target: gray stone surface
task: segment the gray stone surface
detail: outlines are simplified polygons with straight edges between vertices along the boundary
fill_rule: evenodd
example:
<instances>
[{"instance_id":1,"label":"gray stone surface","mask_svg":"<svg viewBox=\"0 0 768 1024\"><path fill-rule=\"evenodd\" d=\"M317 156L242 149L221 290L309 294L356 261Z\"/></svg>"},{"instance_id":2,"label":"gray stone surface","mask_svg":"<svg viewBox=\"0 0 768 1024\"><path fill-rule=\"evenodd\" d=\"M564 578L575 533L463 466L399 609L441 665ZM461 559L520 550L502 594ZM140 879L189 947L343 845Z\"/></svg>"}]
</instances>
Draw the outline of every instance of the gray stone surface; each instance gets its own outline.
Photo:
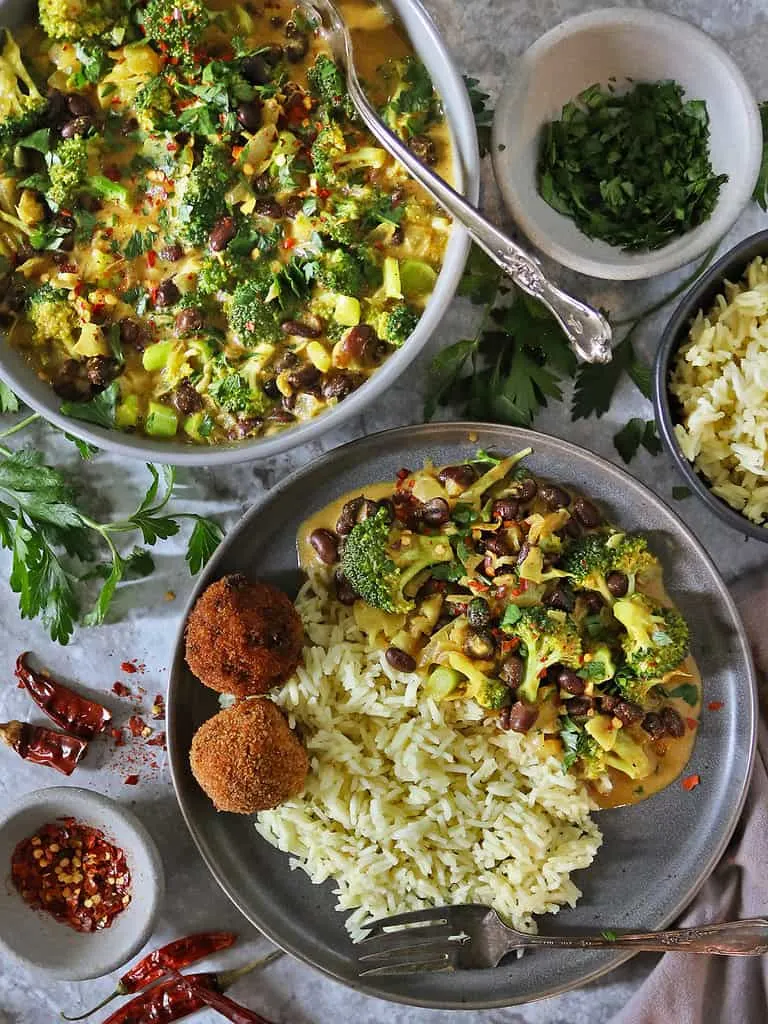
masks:
<instances>
[{"instance_id":1,"label":"gray stone surface","mask_svg":"<svg viewBox=\"0 0 768 1024\"><path fill-rule=\"evenodd\" d=\"M38 625L20 620L7 586L0 587L0 620L5 634L0 647L0 720L30 715L27 699L11 685L13 660L20 650L31 649L62 675L106 692L116 678L147 688L146 713L153 694L163 691L171 643L189 583L180 544L165 544L157 557L158 575L121 591L115 605L115 622L93 631L82 631L67 649L55 648ZM622 1007L653 964L653 958L639 957L597 983L560 997L522 1007L475 1013L447 1013L402 1007L359 996L286 957L262 975L242 982L234 994L269 1017L285 1024L326 1024L342 1015L358 1024L439 1024L450 1019L485 1024L604 1024ZM242 935L242 943L215 962L217 966L238 964L268 947L237 913L211 879L186 834L160 754L157 770L97 747L72 782L116 796L131 804L159 841L168 877L168 892L151 945L197 929L232 927ZM356 421L318 443L262 464L182 474L180 496L189 510L217 513L228 526L277 479L327 449L375 430L420 421L428 361L440 347L467 334L477 314L462 300L453 303L431 344L411 372ZM599 5L570 0L428 0L462 70L475 76L496 97L511 61L541 33L568 16ZM675 0L645 5L681 15L719 38L745 70L758 97L768 95L765 55L768 42L768 13L763 0ZM47 982L4 958L0 964L0 1024L50 1024L61 1008L72 1013L97 1001L111 989L114 977L78 985ZM43 427L36 436L42 450L78 470L101 518L128 510L142 486L142 467L101 455L92 466L78 466L77 454ZM611 439L617 427L633 414L650 418L651 408L629 384L619 393L609 416L571 424L565 405L554 404L537 420L537 428L571 439L617 462ZM727 529L692 498L674 506L701 539L727 579L767 567L768 549ZM558 276L576 292L622 315L641 309L689 271L651 282L612 287L562 272ZM35 787L59 783L4 754L0 768L0 806ZM680 481L666 456L653 459L644 453L632 463L631 471L671 502L671 488ZM745 213L721 248L768 224L765 216L755 206ZM638 336L638 347L650 358L669 309L647 323ZM489 167L485 168L484 205L494 216L502 217ZM120 663L128 657L146 665L143 675L121 676ZM122 777L134 769L142 777L137 788L125 788ZM131 713L124 701L111 700L120 722ZM203 1012L195 1019L212 1023L219 1017Z\"/></svg>"}]
</instances>

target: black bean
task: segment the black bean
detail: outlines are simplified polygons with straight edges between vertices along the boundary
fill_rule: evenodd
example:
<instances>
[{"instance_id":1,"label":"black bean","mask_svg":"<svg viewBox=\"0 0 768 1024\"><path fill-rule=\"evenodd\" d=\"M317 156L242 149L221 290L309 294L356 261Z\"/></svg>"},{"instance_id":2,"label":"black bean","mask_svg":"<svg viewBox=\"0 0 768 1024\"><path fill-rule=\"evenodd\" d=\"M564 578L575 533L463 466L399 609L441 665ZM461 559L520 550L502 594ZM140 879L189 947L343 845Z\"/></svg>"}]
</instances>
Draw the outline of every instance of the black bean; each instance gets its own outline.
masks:
<instances>
[{"instance_id":1,"label":"black bean","mask_svg":"<svg viewBox=\"0 0 768 1024\"><path fill-rule=\"evenodd\" d=\"M469 658L485 660L493 658L496 646L493 634L488 630L479 630L469 632L466 637L464 644L464 652Z\"/></svg>"},{"instance_id":2,"label":"black bean","mask_svg":"<svg viewBox=\"0 0 768 1024\"><path fill-rule=\"evenodd\" d=\"M268 419L271 421L284 424L294 422L295 416L285 407L281 405L276 407L271 410Z\"/></svg>"},{"instance_id":3,"label":"black bean","mask_svg":"<svg viewBox=\"0 0 768 1024\"><path fill-rule=\"evenodd\" d=\"M276 361L274 365L275 372L279 373L296 366L299 364L299 358L295 353L289 350L285 350Z\"/></svg>"},{"instance_id":4,"label":"black bean","mask_svg":"<svg viewBox=\"0 0 768 1024\"><path fill-rule=\"evenodd\" d=\"M237 233L237 229L235 223L234 218L230 216L223 216L214 224L209 237L209 243L211 250L218 252L224 250Z\"/></svg>"},{"instance_id":5,"label":"black bean","mask_svg":"<svg viewBox=\"0 0 768 1024\"><path fill-rule=\"evenodd\" d=\"M196 307L184 307L176 316L174 326L175 333L181 336L198 332L203 328L204 320L202 310Z\"/></svg>"},{"instance_id":6,"label":"black bean","mask_svg":"<svg viewBox=\"0 0 768 1024\"><path fill-rule=\"evenodd\" d=\"M303 59L307 53L309 48L309 43L306 36L301 36L292 40L285 45L284 51L286 59L292 63L297 63Z\"/></svg>"},{"instance_id":7,"label":"black bean","mask_svg":"<svg viewBox=\"0 0 768 1024\"><path fill-rule=\"evenodd\" d=\"M268 193L272 186L272 180L269 172L264 172L252 180L252 186L256 194L262 195Z\"/></svg>"},{"instance_id":8,"label":"black bean","mask_svg":"<svg viewBox=\"0 0 768 1024\"><path fill-rule=\"evenodd\" d=\"M508 728L513 731L520 733L527 733L535 723L538 717L538 708L534 705L528 704L521 701L518 701L511 706L508 721L509 723Z\"/></svg>"},{"instance_id":9,"label":"black bean","mask_svg":"<svg viewBox=\"0 0 768 1024\"><path fill-rule=\"evenodd\" d=\"M52 381L52 386L55 393L66 400L73 401L84 401L90 399L93 393L93 387L85 373L85 364L73 359L66 359L55 372Z\"/></svg>"},{"instance_id":10,"label":"black bean","mask_svg":"<svg viewBox=\"0 0 768 1024\"><path fill-rule=\"evenodd\" d=\"M271 80L273 73L273 66L265 58L261 53L253 56L246 57L241 64L241 72L248 82L254 85L262 85L266 84Z\"/></svg>"},{"instance_id":11,"label":"black bean","mask_svg":"<svg viewBox=\"0 0 768 1024\"><path fill-rule=\"evenodd\" d=\"M469 603L467 607L467 619L471 627L476 630L481 630L487 627L491 621L491 615L490 608L487 601L481 597L474 597Z\"/></svg>"},{"instance_id":12,"label":"black bean","mask_svg":"<svg viewBox=\"0 0 768 1024\"><path fill-rule=\"evenodd\" d=\"M287 378L288 382L293 389L297 391L306 391L315 388L318 384L321 378L320 372L313 364L308 363L290 372Z\"/></svg>"},{"instance_id":13,"label":"black bean","mask_svg":"<svg viewBox=\"0 0 768 1024\"><path fill-rule=\"evenodd\" d=\"M309 535L309 542L316 552L322 562L329 565L335 564L338 560L338 539L332 531L324 528L317 528Z\"/></svg>"},{"instance_id":14,"label":"black bean","mask_svg":"<svg viewBox=\"0 0 768 1024\"><path fill-rule=\"evenodd\" d=\"M617 598L622 598L627 594L629 587L629 581L627 576L623 572L617 571L613 571L608 574L606 578L606 585L611 595Z\"/></svg>"},{"instance_id":15,"label":"black bean","mask_svg":"<svg viewBox=\"0 0 768 1024\"><path fill-rule=\"evenodd\" d=\"M662 708L660 714L660 719L666 733L673 738L679 738L683 736L685 732L685 724L682 718L674 707L667 705Z\"/></svg>"},{"instance_id":16,"label":"black bean","mask_svg":"<svg viewBox=\"0 0 768 1024\"><path fill-rule=\"evenodd\" d=\"M511 498L507 497L498 499L493 502L491 510L492 518L499 519L503 521L513 521L518 518L520 510L520 502L515 498Z\"/></svg>"},{"instance_id":17,"label":"black bean","mask_svg":"<svg viewBox=\"0 0 768 1024\"><path fill-rule=\"evenodd\" d=\"M584 696L574 696L565 703L565 707L569 715L573 717L585 717L593 707L594 702L592 698Z\"/></svg>"},{"instance_id":18,"label":"black bean","mask_svg":"<svg viewBox=\"0 0 768 1024\"><path fill-rule=\"evenodd\" d=\"M86 117L77 117L68 121L61 127L60 132L62 138L67 139L83 136L90 130L93 124L90 118Z\"/></svg>"},{"instance_id":19,"label":"black bean","mask_svg":"<svg viewBox=\"0 0 768 1024\"><path fill-rule=\"evenodd\" d=\"M553 485L547 485L539 488L539 495L549 509L554 511L560 508L567 508L570 504L571 498L568 492L559 486Z\"/></svg>"},{"instance_id":20,"label":"black bean","mask_svg":"<svg viewBox=\"0 0 768 1024\"><path fill-rule=\"evenodd\" d=\"M587 528L593 528L599 526L602 521L602 517L598 509L592 502L583 497L579 497L574 500L573 507L573 513L582 525Z\"/></svg>"},{"instance_id":21,"label":"black bean","mask_svg":"<svg viewBox=\"0 0 768 1024\"><path fill-rule=\"evenodd\" d=\"M258 215L274 219L280 219L283 215L283 209L280 204L273 196L265 195L257 198L255 203L253 212Z\"/></svg>"},{"instance_id":22,"label":"black bean","mask_svg":"<svg viewBox=\"0 0 768 1024\"><path fill-rule=\"evenodd\" d=\"M69 118L69 109L66 96L59 89L49 89L47 96L47 100L48 104L45 116L45 123L49 126L54 127L59 125L63 121Z\"/></svg>"},{"instance_id":23,"label":"black bean","mask_svg":"<svg viewBox=\"0 0 768 1024\"><path fill-rule=\"evenodd\" d=\"M176 262L182 259L184 255L184 248L178 243L173 243L173 244L165 247L158 253L161 259L167 262Z\"/></svg>"},{"instance_id":24,"label":"black bean","mask_svg":"<svg viewBox=\"0 0 768 1024\"><path fill-rule=\"evenodd\" d=\"M378 339L374 329L370 325L360 324L350 329L345 336L341 346L342 350L354 360L360 362L368 355Z\"/></svg>"},{"instance_id":25,"label":"black bean","mask_svg":"<svg viewBox=\"0 0 768 1024\"><path fill-rule=\"evenodd\" d=\"M528 556L531 550L530 544L526 541L524 541L521 546L517 555L516 560L516 565L518 566L522 565L525 560Z\"/></svg>"},{"instance_id":26,"label":"black bean","mask_svg":"<svg viewBox=\"0 0 768 1024\"><path fill-rule=\"evenodd\" d=\"M120 131L122 136L129 136L139 129L139 125L138 120L134 117L129 117L123 121Z\"/></svg>"},{"instance_id":27,"label":"black bean","mask_svg":"<svg viewBox=\"0 0 768 1024\"><path fill-rule=\"evenodd\" d=\"M322 396L328 400L335 399L341 400L365 382L366 378L363 374L345 370L333 369L325 375L322 385Z\"/></svg>"},{"instance_id":28,"label":"black bean","mask_svg":"<svg viewBox=\"0 0 768 1024\"><path fill-rule=\"evenodd\" d=\"M116 359L102 355L98 355L87 358L86 362L86 375L89 382L93 385L95 389L103 389L114 379L118 372L119 365Z\"/></svg>"},{"instance_id":29,"label":"black bean","mask_svg":"<svg viewBox=\"0 0 768 1024\"><path fill-rule=\"evenodd\" d=\"M244 417L237 420L227 431L227 438L235 440L240 440L254 433L262 424L262 419L257 417Z\"/></svg>"},{"instance_id":30,"label":"black bean","mask_svg":"<svg viewBox=\"0 0 768 1024\"><path fill-rule=\"evenodd\" d=\"M322 334L322 330L309 322L296 320L287 320L282 322L281 327L282 332L287 335L292 335L307 338L319 338Z\"/></svg>"},{"instance_id":31,"label":"black bean","mask_svg":"<svg viewBox=\"0 0 768 1024\"><path fill-rule=\"evenodd\" d=\"M482 544L484 551L489 552L499 557L503 557L509 554L509 547L504 537L496 534L493 534L483 537Z\"/></svg>"},{"instance_id":32,"label":"black bean","mask_svg":"<svg viewBox=\"0 0 768 1024\"><path fill-rule=\"evenodd\" d=\"M450 495L454 495L468 488L477 480L478 474L474 466L467 464L462 465L448 466L442 469L438 474L437 479Z\"/></svg>"},{"instance_id":33,"label":"black bean","mask_svg":"<svg viewBox=\"0 0 768 1024\"><path fill-rule=\"evenodd\" d=\"M172 395L173 402L178 411L183 415L190 415L202 409L204 404L201 396L194 387L187 379L183 379L177 386Z\"/></svg>"},{"instance_id":34,"label":"black bean","mask_svg":"<svg viewBox=\"0 0 768 1024\"><path fill-rule=\"evenodd\" d=\"M584 692L586 685L586 681L573 670L567 667L561 667L556 676L556 680L559 688L570 694L577 696L581 696Z\"/></svg>"},{"instance_id":35,"label":"black bean","mask_svg":"<svg viewBox=\"0 0 768 1024\"><path fill-rule=\"evenodd\" d=\"M92 105L86 97L80 94L75 93L67 96L67 105L71 114L75 117L91 117L94 113Z\"/></svg>"},{"instance_id":36,"label":"black bean","mask_svg":"<svg viewBox=\"0 0 768 1024\"><path fill-rule=\"evenodd\" d=\"M538 491L538 486L536 480L532 477L527 477L517 483L517 496L521 502L526 503L532 500L536 495Z\"/></svg>"},{"instance_id":37,"label":"black bean","mask_svg":"<svg viewBox=\"0 0 768 1024\"><path fill-rule=\"evenodd\" d=\"M573 539L578 539L582 534L582 529L580 524L575 517L570 517L562 528L565 535Z\"/></svg>"},{"instance_id":38,"label":"black bean","mask_svg":"<svg viewBox=\"0 0 768 1024\"><path fill-rule=\"evenodd\" d=\"M238 105L236 113L238 123L248 132L255 133L261 126L262 117L261 110L261 104L257 99L247 101L243 101Z\"/></svg>"},{"instance_id":39,"label":"black bean","mask_svg":"<svg viewBox=\"0 0 768 1024\"><path fill-rule=\"evenodd\" d=\"M357 595L354 589L339 568L334 575L335 588L337 599L343 604L348 606L353 604L357 599Z\"/></svg>"},{"instance_id":40,"label":"black bean","mask_svg":"<svg viewBox=\"0 0 768 1024\"><path fill-rule=\"evenodd\" d=\"M6 280L7 288L3 296L2 303L7 310L11 312L18 312L22 310L26 302L26 293L22 281L15 279Z\"/></svg>"},{"instance_id":41,"label":"black bean","mask_svg":"<svg viewBox=\"0 0 768 1024\"><path fill-rule=\"evenodd\" d=\"M410 654L395 646L391 646L386 650L385 655L387 661L395 670L403 672L413 672L416 668L416 661Z\"/></svg>"},{"instance_id":42,"label":"black bean","mask_svg":"<svg viewBox=\"0 0 768 1024\"><path fill-rule=\"evenodd\" d=\"M347 536L358 522L358 515L363 505L365 499L361 495L346 502L343 507L336 523L336 532L341 536Z\"/></svg>"},{"instance_id":43,"label":"black bean","mask_svg":"<svg viewBox=\"0 0 768 1024\"><path fill-rule=\"evenodd\" d=\"M275 378L273 376L262 381L262 389L267 396L272 399L278 399L280 396L280 392Z\"/></svg>"},{"instance_id":44,"label":"black bean","mask_svg":"<svg viewBox=\"0 0 768 1024\"><path fill-rule=\"evenodd\" d=\"M597 698L598 709L603 713L608 714L612 714L617 704L620 702L621 698L614 695L602 695Z\"/></svg>"},{"instance_id":45,"label":"black bean","mask_svg":"<svg viewBox=\"0 0 768 1024\"><path fill-rule=\"evenodd\" d=\"M441 526L448 522L450 518L450 508L447 501L441 497L436 497L424 503L422 511L422 518L425 523L430 526Z\"/></svg>"},{"instance_id":46,"label":"black bean","mask_svg":"<svg viewBox=\"0 0 768 1024\"><path fill-rule=\"evenodd\" d=\"M434 142L428 135L415 135L410 138L407 144L416 157L424 163L430 165L434 165L437 161L437 150Z\"/></svg>"},{"instance_id":47,"label":"black bean","mask_svg":"<svg viewBox=\"0 0 768 1024\"><path fill-rule=\"evenodd\" d=\"M623 725L628 726L640 721L644 718L644 711L642 707L635 702L627 700L619 700L613 708L612 714L621 721Z\"/></svg>"},{"instance_id":48,"label":"black bean","mask_svg":"<svg viewBox=\"0 0 768 1024\"><path fill-rule=\"evenodd\" d=\"M654 712L648 712L642 720L642 728L655 740L661 739L665 734L665 727L660 715Z\"/></svg>"},{"instance_id":49,"label":"black bean","mask_svg":"<svg viewBox=\"0 0 768 1024\"><path fill-rule=\"evenodd\" d=\"M588 590L580 592L580 596L584 603L588 614L598 614L604 606L604 600L601 594L596 591Z\"/></svg>"},{"instance_id":50,"label":"black bean","mask_svg":"<svg viewBox=\"0 0 768 1024\"><path fill-rule=\"evenodd\" d=\"M285 203L283 210L283 215L291 219L295 218L302 210L305 200L300 196L291 196Z\"/></svg>"},{"instance_id":51,"label":"black bean","mask_svg":"<svg viewBox=\"0 0 768 1024\"><path fill-rule=\"evenodd\" d=\"M572 612L575 606L575 596L571 590L565 585L559 585L544 599L544 604L549 607L566 612Z\"/></svg>"},{"instance_id":52,"label":"black bean","mask_svg":"<svg viewBox=\"0 0 768 1024\"><path fill-rule=\"evenodd\" d=\"M499 674L501 679L509 686L513 689L516 689L522 681L524 673L524 663L522 657L513 653L506 656L500 667Z\"/></svg>"},{"instance_id":53,"label":"black bean","mask_svg":"<svg viewBox=\"0 0 768 1024\"><path fill-rule=\"evenodd\" d=\"M135 348L139 351L143 351L152 341L150 328L143 322L130 317L125 317L119 322L120 338L122 344Z\"/></svg>"},{"instance_id":54,"label":"black bean","mask_svg":"<svg viewBox=\"0 0 768 1024\"><path fill-rule=\"evenodd\" d=\"M178 301L181 296L179 289L173 280L169 278L161 282L157 287L155 292L154 303L156 307L166 308L173 305Z\"/></svg>"}]
</instances>

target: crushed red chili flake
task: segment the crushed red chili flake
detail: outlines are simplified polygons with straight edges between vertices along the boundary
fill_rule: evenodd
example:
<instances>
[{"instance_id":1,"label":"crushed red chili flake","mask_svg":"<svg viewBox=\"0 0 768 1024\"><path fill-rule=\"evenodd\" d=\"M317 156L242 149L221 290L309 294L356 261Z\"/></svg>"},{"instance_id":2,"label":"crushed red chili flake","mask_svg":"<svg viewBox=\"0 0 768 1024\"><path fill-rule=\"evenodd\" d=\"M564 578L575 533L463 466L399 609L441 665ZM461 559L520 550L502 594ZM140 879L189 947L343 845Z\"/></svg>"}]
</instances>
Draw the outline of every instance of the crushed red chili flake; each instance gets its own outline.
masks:
<instances>
[{"instance_id":1,"label":"crushed red chili flake","mask_svg":"<svg viewBox=\"0 0 768 1024\"><path fill-rule=\"evenodd\" d=\"M147 746L158 746L165 750L167 749L166 738L166 732L160 732L147 741Z\"/></svg>"},{"instance_id":2,"label":"crushed red chili flake","mask_svg":"<svg viewBox=\"0 0 768 1024\"><path fill-rule=\"evenodd\" d=\"M150 268L154 267L157 259L157 255L154 250L151 249L147 252L146 257L147 263Z\"/></svg>"},{"instance_id":3,"label":"crushed red chili flake","mask_svg":"<svg viewBox=\"0 0 768 1024\"><path fill-rule=\"evenodd\" d=\"M685 721L689 729L694 730L698 727L699 722L695 719L690 717L686 717Z\"/></svg>"},{"instance_id":4,"label":"crushed red chili flake","mask_svg":"<svg viewBox=\"0 0 768 1024\"><path fill-rule=\"evenodd\" d=\"M138 784L139 780L139 774L129 774L124 779L124 784L129 785L134 785Z\"/></svg>"},{"instance_id":5,"label":"crushed red chili flake","mask_svg":"<svg viewBox=\"0 0 768 1024\"><path fill-rule=\"evenodd\" d=\"M25 901L33 908L45 910L57 920L81 932L91 932L110 927L116 917L131 901L131 878L124 852L106 840L100 830L68 818L62 821L44 825L34 835L23 840L16 846L11 861L13 883Z\"/></svg>"},{"instance_id":6,"label":"crushed red chili flake","mask_svg":"<svg viewBox=\"0 0 768 1024\"><path fill-rule=\"evenodd\" d=\"M132 736L137 737L141 736L146 737L150 736L153 730L146 724L142 718L136 715L130 717L128 724Z\"/></svg>"},{"instance_id":7,"label":"crushed red chili flake","mask_svg":"<svg viewBox=\"0 0 768 1024\"><path fill-rule=\"evenodd\" d=\"M127 661L123 661L120 667L122 672L128 674L132 674L138 672L137 665L133 662Z\"/></svg>"},{"instance_id":8,"label":"crushed red chili flake","mask_svg":"<svg viewBox=\"0 0 768 1024\"><path fill-rule=\"evenodd\" d=\"M724 702L718 701L710 701L707 706L709 711L717 711L721 710L724 706Z\"/></svg>"},{"instance_id":9,"label":"crushed red chili flake","mask_svg":"<svg viewBox=\"0 0 768 1024\"><path fill-rule=\"evenodd\" d=\"M112 690L117 696L124 697L130 697L132 692L129 687L128 687L119 681L117 681L112 685Z\"/></svg>"},{"instance_id":10,"label":"crushed red chili flake","mask_svg":"<svg viewBox=\"0 0 768 1024\"><path fill-rule=\"evenodd\" d=\"M125 740L122 728L112 728L111 731L111 735L115 743L115 746L119 747L124 746Z\"/></svg>"},{"instance_id":11,"label":"crushed red chili flake","mask_svg":"<svg viewBox=\"0 0 768 1024\"><path fill-rule=\"evenodd\" d=\"M161 694L157 694L154 698L150 713L153 719L164 719L165 715L165 705L164 698Z\"/></svg>"},{"instance_id":12,"label":"crushed red chili flake","mask_svg":"<svg viewBox=\"0 0 768 1024\"><path fill-rule=\"evenodd\" d=\"M689 792L700 784L700 777L697 773L684 778L681 783L684 790Z\"/></svg>"}]
</instances>

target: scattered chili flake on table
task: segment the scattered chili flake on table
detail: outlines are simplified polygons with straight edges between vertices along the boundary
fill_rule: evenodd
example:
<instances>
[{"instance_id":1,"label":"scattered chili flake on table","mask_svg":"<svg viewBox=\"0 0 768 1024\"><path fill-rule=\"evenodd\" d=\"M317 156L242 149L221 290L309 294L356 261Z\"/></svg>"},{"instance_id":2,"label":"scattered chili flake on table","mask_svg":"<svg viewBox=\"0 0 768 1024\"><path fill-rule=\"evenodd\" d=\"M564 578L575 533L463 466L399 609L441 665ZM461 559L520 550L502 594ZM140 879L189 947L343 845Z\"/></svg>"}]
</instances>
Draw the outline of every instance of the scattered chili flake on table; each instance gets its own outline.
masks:
<instances>
[{"instance_id":1,"label":"scattered chili flake on table","mask_svg":"<svg viewBox=\"0 0 768 1024\"><path fill-rule=\"evenodd\" d=\"M685 791L690 791L699 785L701 780L699 774L694 774L684 778L682 781L682 786Z\"/></svg>"},{"instance_id":2,"label":"scattered chili flake on table","mask_svg":"<svg viewBox=\"0 0 768 1024\"><path fill-rule=\"evenodd\" d=\"M724 703L720 701L712 701L708 703L708 710L713 711L718 711L722 709L724 705Z\"/></svg>"},{"instance_id":3,"label":"scattered chili flake on table","mask_svg":"<svg viewBox=\"0 0 768 1024\"><path fill-rule=\"evenodd\" d=\"M132 674L137 672L137 667L135 663L127 661L123 661L120 667L122 672L128 674Z\"/></svg>"},{"instance_id":4,"label":"scattered chili flake on table","mask_svg":"<svg viewBox=\"0 0 768 1024\"><path fill-rule=\"evenodd\" d=\"M57 920L81 932L91 932L110 927L116 917L131 901L131 878L124 852L106 840L102 831L69 818L62 821L44 825L32 836L21 841L14 850L11 867L13 883L25 901L33 908L45 910Z\"/></svg>"},{"instance_id":5,"label":"scattered chili flake on table","mask_svg":"<svg viewBox=\"0 0 768 1024\"><path fill-rule=\"evenodd\" d=\"M138 784L139 780L139 774L131 774L126 776L124 780L124 784L129 785L134 785Z\"/></svg>"},{"instance_id":6,"label":"scattered chili flake on table","mask_svg":"<svg viewBox=\"0 0 768 1024\"><path fill-rule=\"evenodd\" d=\"M166 732L159 732L153 737L147 740L147 746L157 746L167 749L166 738Z\"/></svg>"},{"instance_id":7,"label":"scattered chili flake on table","mask_svg":"<svg viewBox=\"0 0 768 1024\"><path fill-rule=\"evenodd\" d=\"M112 690L117 696L124 697L130 697L132 692L131 689L118 680L112 685Z\"/></svg>"},{"instance_id":8,"label":"scattered chili flake on table","mask_svg":"<svg viewBox=\"0 0 768 1024\"><path fill-rule=\"evenodd\" d=\"M142 718L137 715L134 715L130 717L128 724L132 736L137 737L149 737L152 733L152 729L146 724Z\"/></svg>"}]
</instances>

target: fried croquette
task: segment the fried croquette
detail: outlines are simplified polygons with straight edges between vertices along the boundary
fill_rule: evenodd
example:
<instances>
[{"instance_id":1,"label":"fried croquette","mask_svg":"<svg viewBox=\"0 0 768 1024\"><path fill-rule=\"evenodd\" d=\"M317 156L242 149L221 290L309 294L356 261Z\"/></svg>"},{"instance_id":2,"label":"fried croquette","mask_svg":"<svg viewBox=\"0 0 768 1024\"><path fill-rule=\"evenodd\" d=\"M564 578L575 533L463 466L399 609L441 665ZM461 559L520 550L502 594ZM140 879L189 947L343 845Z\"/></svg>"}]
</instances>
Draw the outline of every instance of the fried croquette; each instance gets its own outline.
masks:
<instances>
[{"instance_id":1,"label":"fried croquette","mask_svg":"<svg viewBox=\"0 0 768 1024\"><path fill-rule=\"evenodd\" d=\"M301 620L289 598L280 590L268 583L252 582L240 573L226 576L209 586L199 598L189 617L186 629L186 660L193 673L208 687L240 697L259 695L284 682L296 668L301 656L303 633Z\"/></svg>"},{"instance_id":2,"label":"fried croquette","mask_svg":"<svg viewBox=\"0 0 768 1024\"><path fill-rule=\"evenodd\" d=\"M304 787L309 765L307 754L297 736L290 728L282 711L269 698L253 698L243 700L220 712L200 726L193 739L190 754L190 764L196 780L213 802L217 810L243 814L250 814L275 807L292 796L298 795Z\"/></svg>"}]
</instances>

